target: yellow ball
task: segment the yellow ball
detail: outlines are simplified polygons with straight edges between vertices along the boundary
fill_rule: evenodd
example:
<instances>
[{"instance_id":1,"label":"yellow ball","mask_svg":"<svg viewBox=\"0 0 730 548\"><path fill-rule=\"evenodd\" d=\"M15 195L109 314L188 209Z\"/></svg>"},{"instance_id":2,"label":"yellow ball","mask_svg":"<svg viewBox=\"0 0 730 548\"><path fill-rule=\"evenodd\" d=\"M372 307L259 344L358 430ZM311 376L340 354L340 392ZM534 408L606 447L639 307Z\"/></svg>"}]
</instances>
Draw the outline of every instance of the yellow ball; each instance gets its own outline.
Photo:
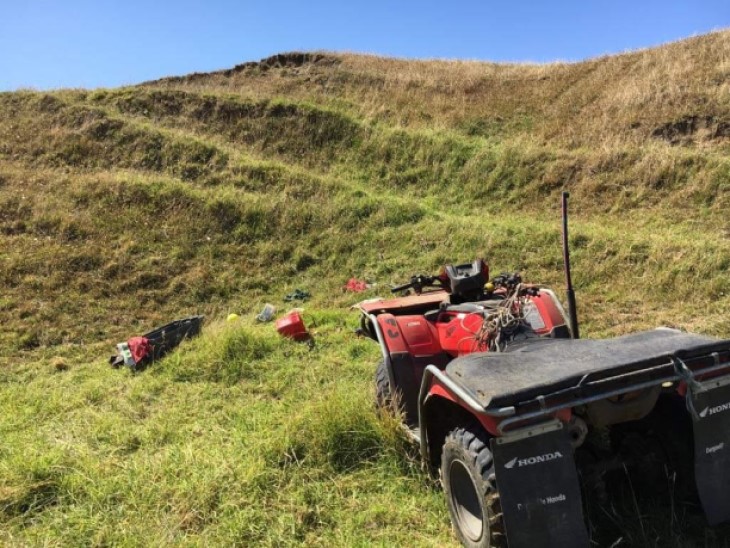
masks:
<instances>
[{"instance_id":1,"label":"yellow ball","mask_svg":"<svg viewBox=\"0 0 730 548\"><path fill-rule=\"evenodd\" d=\"M230 322L235 321L239 319L239 315L235 313L230 313L227 317L227 321Z\"/></svg>"}]
</instances>

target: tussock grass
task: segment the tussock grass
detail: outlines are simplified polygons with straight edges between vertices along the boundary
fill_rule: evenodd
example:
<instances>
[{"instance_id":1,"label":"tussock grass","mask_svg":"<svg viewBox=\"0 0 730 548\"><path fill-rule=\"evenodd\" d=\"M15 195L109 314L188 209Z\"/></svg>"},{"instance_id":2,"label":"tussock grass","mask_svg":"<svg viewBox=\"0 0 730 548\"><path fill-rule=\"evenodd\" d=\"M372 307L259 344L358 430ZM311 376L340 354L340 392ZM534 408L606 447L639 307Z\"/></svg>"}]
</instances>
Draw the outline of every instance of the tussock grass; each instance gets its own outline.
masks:
<instances>
[{"instance_id":1,"label":"tussock grass","mask_svg":"<svg viewBox=\"0 0 730 548\"><path fill-rule=\"evenodd\" d=\"M411 61L346 54L285 55L218 73L169 79L116 90L0 93L0 542L11 545L160 544L220 545L447 545L453 542L441 493L426 479L394 419L375 415L371 381L379 351L371 342L355 338L356 318L346 310L357 298L388 294L388 285L447 262L487 256L494 272L519 269L528 280L561 286L558 193L571 190L573 260L583 334L606 337L664 324L722 337L730 336L729 116L728 83L730 33L723 31L653 49L575 63L508 65L475 62ZM707 531L695 508L665 505L639 493L590 514L594 539L611 544L620 536L637 545L724 546L727 530ZM109 370L103 360L116 342L194 311L209 315L204 334L140 375ZM284 295L298 287L314 294L304 307L314 347L283 340L252 319L266 301L285 311ZM361 296L344 293L341 288L352 275L378 284ZM220 322L232 310L244 317L239 323Z\"/></svg>"},{"instance_id":2,"label":"tussock grass","mask_svg":"<svg viewBox=\"0 0 730 548\"><path fill-rule=\"evenodd\" d=\"M401 450L405 443L394 419L379 418L374 410L368 372L375 349L337 327L354 321L341 312L329 314L338 324L318 320L317 346L313 350L270 335L269 326L253 326L247 322L212 326L203 338L185 343L178 352L139 375L110 371L100 362L78 365L59 378L47 370L26 384L4 383L2 431L4 441L0 463L0 529L4 542L113 543L161 543L217 544L229 542L275 544L319 543L324 544L411 543L411 528L417 528L416 543L450 543L439 494L432 491ZM235 364L218 361L232 351ZM46 394L42 403L33 397L42 391Z\"/></svg>"},{"instance_id":3,"label":"tussock grass","mask_svg":"<svg viewBox=\"0 0 730 548\"><path fill-rule=\"evenodd\" d=\"M380 458L388 456L395 459L406 458L397 451L407 449L403 434L399 431L399 423L391 417L376 416L370 408L372 403L370 393L354 393L355 386L338 386L333 393L326 394L323 400L314 402L303 414L295 418L291 426L292 430L283 454L288 461L297 463L308 462L319 465L325 464L338 472L345 472L369 466Z\"/></svg>"},{"instance_id":4,"label":"tussock grass","mask_svg":"<svg viewBox=\"0 0 730 548\"><path fill-rule=\"evenodd\" d=\"M243 379L254 380L266 369L264 364L271 364L270 358L274 349L273 334L266 336L236 327L225 329L217 328L221 331L189 343L194 347L187 352L178 354L174 362L168 365L174 369L174 379L181 381L210 381L234 384Z\"/></svg>"}]
</instances>

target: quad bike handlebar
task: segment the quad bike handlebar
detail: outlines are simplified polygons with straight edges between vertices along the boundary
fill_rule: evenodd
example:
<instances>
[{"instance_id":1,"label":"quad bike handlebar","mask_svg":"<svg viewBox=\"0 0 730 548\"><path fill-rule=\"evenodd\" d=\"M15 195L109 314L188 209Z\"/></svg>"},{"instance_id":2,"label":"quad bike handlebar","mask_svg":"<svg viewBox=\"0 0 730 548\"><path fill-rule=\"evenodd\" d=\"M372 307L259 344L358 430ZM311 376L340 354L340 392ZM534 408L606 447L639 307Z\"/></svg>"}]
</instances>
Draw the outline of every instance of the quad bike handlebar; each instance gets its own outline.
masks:
<instances>
[{"instance_id":1,"label":"quad bike handlebar","mask_svg":"<svg viewBox=\"0 0 730 548\"><path fill-rule=\"evenodd\" d=\"M450 286L448 282L448 278L445 274L433 275L424 275L421 274L412 276L409 282L392 287L391 292L396 293L410 289L414 289L417 294L420 294L425 287L434 287L446 290L450 292ZM500 289L505 290L510 293L522 284L522 278L519 272L509 273L505 272L494 278L486 284L487 291L491 292L495 289ZM526 294L537 294L537 289L527 286L522 286L522 292Z\"/></svg>"},{"instance_id":2,"label":"quad bike handlebar","mask_svg":"<svg viewBox=\"0 0 730 548\"><path fill-rule=\"evenodd\" d=\"M513 273L503 273L493 279L490 283L494 289L503 289L509 294L514 291L518 291L520 296L524 295L537 296L539 293L539 287L532 284L524 284L520 272L515 272Z\"/></svg>"},{"instance_id":3,"label":"quad bike handlebar","mask_svg":"<svg viewBox=\"0 0 730 548\"><path fill-rule=\"evenodd\" d=\"M409 289L414 289L419 295L424 287L444 287L442 278L438 276L416 275L411 277L411 280L407 283L390 288L392 293L397 293Z\"/></svg>"},{"instance_id":4,"label":"quad bike handlebar","mask_svg":"<svg viewBox=\"0 0 730 548\"><path fill-rule=\"evenodd\" d=\"M509 289L515 288L517 286L522 283L522 278L519 272L510 273L506 272L494 277L491 282L494 287L503 287Z\"/></svg>"}]
</instances>

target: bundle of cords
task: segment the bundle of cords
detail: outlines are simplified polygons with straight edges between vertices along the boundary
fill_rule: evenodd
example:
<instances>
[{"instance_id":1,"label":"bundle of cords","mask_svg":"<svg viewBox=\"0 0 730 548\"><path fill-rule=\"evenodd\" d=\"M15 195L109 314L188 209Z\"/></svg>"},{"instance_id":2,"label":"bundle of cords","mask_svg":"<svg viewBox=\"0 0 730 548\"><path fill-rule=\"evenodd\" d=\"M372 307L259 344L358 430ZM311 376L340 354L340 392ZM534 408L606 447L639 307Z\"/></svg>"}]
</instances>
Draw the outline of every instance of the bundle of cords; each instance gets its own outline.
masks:
<instances>
[{"instance_id":1,"label":"bundle of cords","mask_svg":"<svg viewBox=\"0 0 730 548\"><path fill-rule=\"evenodd\" d=\"M500 352L504 350L507 343L521 326L525 325L524 308L527 298L522 284L520 282L510 294L493 309L485 310L483 324L475 336L478 349Z\"/></svg>"}]
</instances>

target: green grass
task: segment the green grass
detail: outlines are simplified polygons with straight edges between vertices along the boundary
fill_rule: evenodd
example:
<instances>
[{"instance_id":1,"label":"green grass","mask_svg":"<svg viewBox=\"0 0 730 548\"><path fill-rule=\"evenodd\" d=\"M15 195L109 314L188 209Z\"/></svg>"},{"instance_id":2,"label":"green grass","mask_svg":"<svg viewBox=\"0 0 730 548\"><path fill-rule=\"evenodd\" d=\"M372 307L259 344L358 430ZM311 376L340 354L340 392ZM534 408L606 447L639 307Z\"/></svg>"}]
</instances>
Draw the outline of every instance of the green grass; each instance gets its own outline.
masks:
<instances>
[{"instance_id":1,"label":"green grass","mask_svg":"<svg viewBox=\"0 0 730 548\"><path fill-rule=\"evenodd\" d=\"M376 344L355 337L356 314L347 310L358 299L388 294L388 285L449 262L485 256L495 272L520 269L527 280L561 287L559 191L571 190L571 242L583 335L599 337L666 325L717 336L730 337L730 166L725 125L730 104L722 90L730 34L722 32L657 49L571 65L533 66L398 61L370 57L322 55L297 65L294 57L233 70L113 90L0 93L0 476L0 543L11 545L302 545L453 545L443 494L426 475L392 419L377 415L372 405ZM682 547L727 545L727 530L707 530L697 509L667 506L642 496L638 514L631 498L591 507L591 528L599 542ZM139 375L109 369L104 359L119 341L191 312L209 316L202 336ZM316 342L313 349L277 338L271 325L256 325L253 318L266 301L285 311L284 295L298 287L314 295L303 307ZM378 284L363 295L346 294L341 288L352 275ZM241 323L221 323L229 312L240 313ZM688 130L687 117L701 120Z\"/></svg>"},{"instance_id":2,"label":"green grass","mask_svg":"<svg viewBox=\"0 0 730 548\"><path fill-rule=\"evenodd\" d=\"M353 319L343 313L308 317L317 324L314 349L274 337L269 326L253 326L246 322L206 325L206 337L187 343L177 353L140 375L111 370L100 360L83 364L67 358L71 368L61 373L47 364L36 364L31 380L20 370L3 378L0 463L0 516L4 543L46 543L67 545L184 543L194 545L241 543L271 545L307 543L326 545L409 544L443 545L451 542L440 494L431 487L404 450L405 442L394 420L375 416L369 376L376 347L362 340L352 340Z\"/></svg>"},{"instance_id":3,"label":"green grass","mask_svg":"<svg viewBox=\"0 0 730 548\"><path fill-rule=\"evenodd\" d=\"M152 544L217 545L234 543L248 545L454 545L441 492L420 468L414 447L405 439L395 419L375 413L371 378L379 350L369 340L354 338L355 317L345 312L317 312L305 314L316 340L314 347L275 337L270 324L256 325L249 319L207 325L204 337L189 341L168 358L136 376L125 370L111 370L101 358L88 362L67 355L63 371L45 359L3 372L0 411L0 541L13 545L147 545ZM723 530L705 530L699 510L653 498L643 492L639 514L629 499L590 503L593 538L609 544L623 536L628 545L696 546L691 538L704 538L703 546L722 546Z\"/></svg>"}]
</instances>

